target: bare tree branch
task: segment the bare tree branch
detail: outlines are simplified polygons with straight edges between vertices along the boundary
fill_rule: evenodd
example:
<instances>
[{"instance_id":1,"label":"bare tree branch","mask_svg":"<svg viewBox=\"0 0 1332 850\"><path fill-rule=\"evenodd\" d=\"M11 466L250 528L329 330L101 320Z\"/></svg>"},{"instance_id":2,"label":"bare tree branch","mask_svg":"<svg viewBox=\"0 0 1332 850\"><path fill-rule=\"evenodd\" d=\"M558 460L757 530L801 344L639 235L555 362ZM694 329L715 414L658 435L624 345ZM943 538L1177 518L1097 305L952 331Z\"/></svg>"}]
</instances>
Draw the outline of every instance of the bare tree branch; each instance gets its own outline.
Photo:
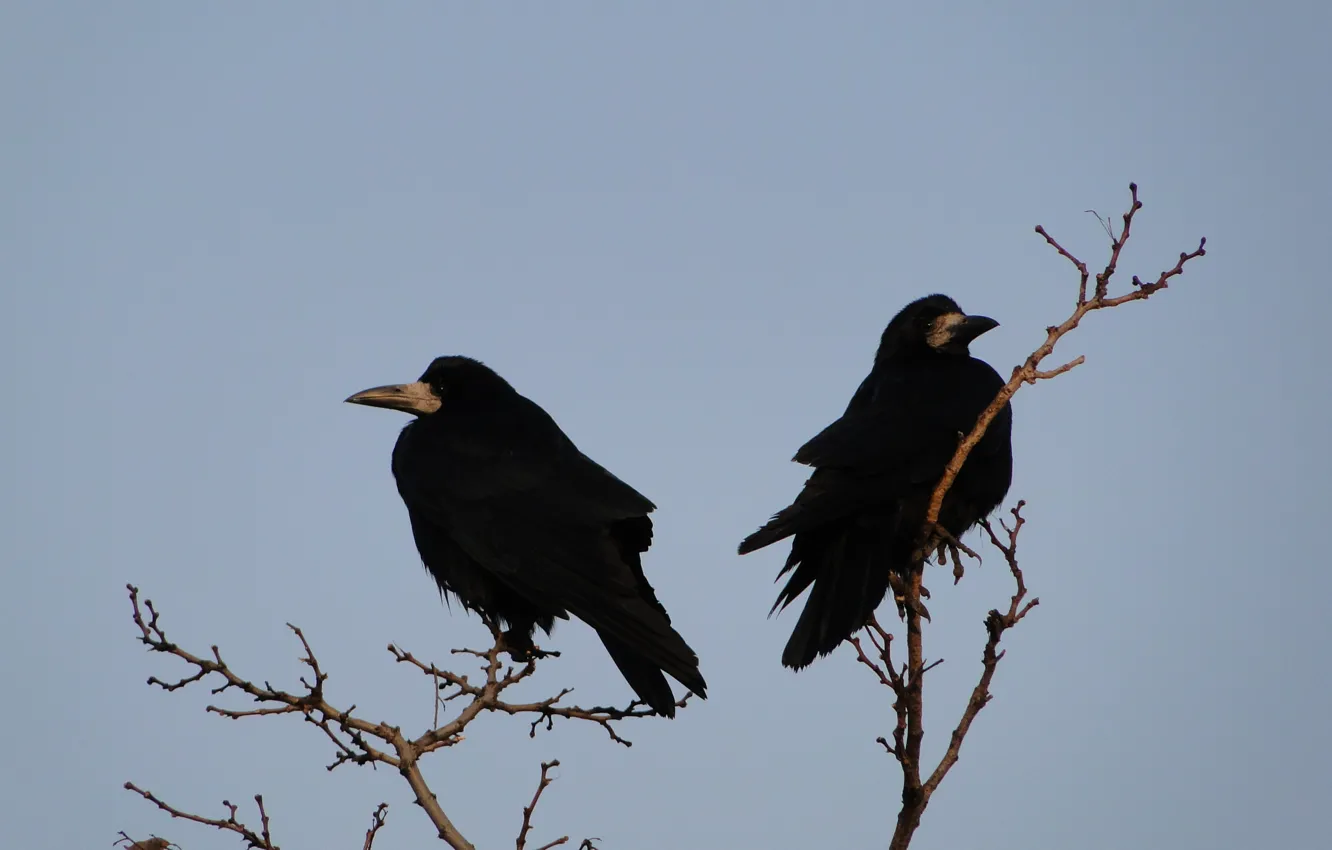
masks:
<instances>
[{"instance_id":1,"label":"bare tree branch","mask_svg":"<svg viewBox=\"0 0 1332 850\"><path fill-rule=\"evenodd\" d=\"M122 847L126 850L173 850L180 850L179 846L165 839L155 835L141 841L133 840L125 831L118 832L120 839L113 843L113 846Z\"/></svg>"},{"instance_id":2,"label":"bare tree branch","mask_svg":"<svg viewBox=\"0 0 1332 850\"><path fill-rule=\"evenodd\" d=\"M1108 287L1116 270L1121 253L1129 238L1134 217L1143 204L1138 198L1136 184L1130 184L1132 203L1129 211L1123 215L1124 226L1118 239L1112 239L1111 256L1102 272L1097 274L1094 295L1089 299L1086 295L1088 272L1086 264L1071 255L1039 225L1035 228L1056 250L1076 267L1081 277L1079 295L1073 313L1060 325L1048 327L1046 340L1019 366L1014 368L1012 376L979 418L974 428L960 443L933 493L927 515L927 523L937 523L943 501L968 455L983 436L992 420L1023 384L1057 376L1083 362L1082 357L1049 372L1042 372L1039 367L1044 358L1052 353L1058 341L1077 326L1083 317L1094 311L1148 298L1156 292L1166 288L1173 277L1182 274L1188 261L1205 255L1205 238L1201 239L1198 248L1191 252L1181 253L1175 266L1161 273L1154 282L1144 283L1136 276L1132 279L1133 291L1114 298L1108 298Z\"/></svg>"},{"instance_id":3,"label":"bare tree branch","mask_svg":"<svg viewBox=\"0 0 1332 850\"><path fill-rule=\"evenodd\" d=\"M404 734L400 726L381 721L374 722L357 715L355 705L340 709L328 700L325 689L327 677L301 628L288 624L302 647L301 661L309 674L300 678L301 691L284 690L240 675L225 662L217 646L211 646L208 656L197 655L170 641L161 627L160 616L150 599L140 603L138 588L128 584L133 620L139 631L139 640L152 651L173 655L194 669L174 682L150 676L147 683L172 692L212 677L219 683L210 690L214 695L235 692L246 695L257 707L237 708L207 705L206 712L233 719L293 714L315 727L333 744L335 755L327 769L331 771L344 764L383 764L397 770L406 780L418 804L429 817L440 839L456 850L475 850L461 833L423 777L419 764L421 756L462 743L466 727L483 712L531 716L529 735L534 737L538 726L552 727L555 718L592 722L602 727L614 742L630 746L613 725L619 721L656 715L636 701L623 709L600 706L586 708L560 703L573 689L564 689L552 697L534 702L515 703L502 699L505 691L535 674L537 659L555 654L534 652L521 667L506 666L501 656L507 652L499 626L487 622L494 642L490 650L457 650L453 653L480 659L482 675L477 680L423 661L392 644L387 647L396 662L411 665L431 680L434 697L434 726L414 737ZM260 805L265 829L256 837L235 820L221 821L177 811L147 792L127 783L127 787L176 816L236 832L254 847L278 850L267 843L267 816ZM455 715L439 723L439 709L459 699L461 706ZM366 837L367 848L383 822L381 807ZM686 706L688 694L677 705Z\"/></svg>"},{"instance_id":4,"label":"bare tree branch","mask_svg":"<svg viewBox=\"0 0 1332 850\"><path fill-rule=\"evenodd\" d=\"M372 850L373 844L378 832L385 825L386 821L388 807L388 803L380 803L376 810L372 815L372 822L371 827L367 830L363 846L363 850Z\"/></svg>"},{"instance_id":5,"label":"bare tree branch","mask_svg":"<svg viewBox=\"0 0 1332 850\"><path fill-rule=\"evenodd\" d=\"M553 778L549 776L549 771L561 763L557 760L541 763L541 773L539 782L532 799L529 805L523 808L523 816L520 831L516 840L516 850L525 850L528 835L531 828L531 819L544 790L553 782ZM566 835L538 848L538 850L546 850L567 843L570 838Z\"/></svg>"},{"instance_id":6,"label":"bare tree branch","mask_svg":"<svg viewBox=\"0 0 1332 850\"><path fill-rule=\"evenodd\" d=\"M1037 597L1022 606L1027 590L1016 556L1018 532L1025 521L1020 513L1026 502L1020 501L1011 511L1016 521L1011 530L1003 526L1009 533L1009 542L1006 546L999 541L987 520L982 522L982 526L987 532L994 545L1003 552L1016 584L1007 614L992 609L985 622L988 638L982 656L983 672L969 699L962 717L952 732L949 746L944 756L924 784L923 789L926 800L931 795L958 759L963 740L977 714L990 700L989 686L999 661L1005 653L997 650L1002 634L1026 616L1029 611L1040 603Z\"/></svg>"},{"instance_id":7,"label":"bare tree branch","mask_svg":"<svg viewBox=\"0 0 1332 850\"><path fill-rule=\"evenodd\" d=\"M182 811L163 801L150 792L142 789L128 781L124 785L126 789L138 794L175 818L179 818L214 827L220 830L232 832L238 835L246 842L246 846L255 850L280 850L271 839L269 818L264 806L262 795L254 795L261 819L261 829L258 833L237 819L238 806L225 800L221 804L230 811L226 820L196 815Z\"/></svg>"},{"instance_id":8,"label":"bare tree branch","mask_svg":"<svg viewBox=\"0 0 1332 850\"><path fill-rule=\"evenodd\" d=\"M1024 523L1022 500L1012 509L1013 527L1000 520L1001 535L987 522L981 523L992 545L1003 555L1016 585L1006 610L991 610L985 620L987 640L982 651L982 670L938 764L926 774L921 764L925 675L944 660L925 661L921 620L930 617L921 600L930 596L922 583L925 562L935 553L943 565L951 554L955 583L963 577L963 555L979 561L981 557L938 523L943 501L965 462L997 414L1023 385L1054 378L1084 363L1083 355L1048 370L1040 367L1059 342L1091 312L1147 298L1168 286L1189 261L1205 255L1205 240L1148 283L1134 276L1131 291L1112 297L1108 292L1141 204L1135 184L1130 184L1131 204L1117 237L1108 219L1102 222L1112 245L1107 263L1094 277L1089 268L1038 225L1035 231L1079 272L1075 309L1061 324L1047 327L1045 341L1020 365L959 444L932 493L914 567L905 581L894 575L894 591L905 626L905 660L893 659L894 636L872 617L864 635L849 638L858 658L894 696L895 725L890 735L876 740L898 763L903 773L902 801L890 849L907 849L935 790L960 758L961 747L976 717L992 698L990 687L1001 658L1000 639L1040 602L1029 595L1017 556L1018 535ZM299 678L300 688L284 690L232 671L215 645L205 654L195 654L167 640L151 600L140 603L138 589L130 584L129 593L140 641L152 651L172 655L187 663L188 673L174 682L151 677L147 683L171 692L211 679L213 695L236 693L249 699L250 707L207 706L207 712L231 719L291 714L314 726L334 747L330 771L346 763L390 766L402 775L441 839L455 850L475 850L450 818L422 774L418 761L427 754L461 744L468 725L485 711L529 718L529 735L534 737L539 726L552 728L556 718L597 723L616 744L631 745L617 730L618 721L655 714L637 701L624 708L567 706L568 688L540 701L511 702L504 692L534 675L537 659L558 653L533 653L515 667L501 659L507 651L498 625L486 622L494 642L490 650L454 650L479 660L480 676L444 670L392 644L387 648L397 663L412 666L431 681L433 715L430 728L410 737L400 726L359 716L354 705L338 708L325 695L326 676L302 630L288 623L300 644L307 675ZM262 796L255 795L261 824L257 831L238 819L238 807L224 800L227 818L211 818L181 811L128 781L124 786L172 816L236 834L252 849L276 850ZM534 812L559 761L542 762L539 784L524 811L515 850L526 850ZM168 850L175 845L155 836L135 843L122 831L120 843L134 850ZM376 835L385 823L387 804L380 804L365 835L363 850L372 850ZM565 835L536 850L550 850L571 840ZM597 850L592 838L581 840L578 850ZM677 705L687 705L689 693Z\"/></svg>"},{"instance_id":9,"label":"bare tree branch","mask_svg":"<svg viewBox=\"0 0 1332 850\"><path fill-rule=\"evenodd\" d=\"M1013 510L1014 527L1001 524L1008 536L1005 543L986 522L982 523L993 545L1003 554L1017 585L1006 612L992 609L985 621L988 638L982 654L982 672L940 763L923 780L920 756L923 739L924 674L941 662L924 663L921 620L929 616L921 603L923 568L929 553L937 550L942 564L948 551L953 557L955 582L962 577L961 553L980 560L977 554L964 547L938 522L943 502L967 458L1000 411L1023 385L1054 378L1086 362L1081 355L1055 368L1043 371L1040 366L1062 337L1074 330L1088 313L1144 299L1168 287L1170 280L1183 273L1187 262L1205 255L1205 238L1194 251L1181 253L1176 264L1146 283L1134 275L1129 292L1111 298L1108 292L1138 211L1142 208L1136 184L1130 184L1131 203L1118 236L1103 222L1112 243L1106 266L1092 278L1089 268L1038 225L1034 230L1079 272L1078 296L1072 313L1060 324L1046 328L1046 340L1021 364L978 419L974 428L962 439L932 493L919 547L920 558L908 578L893 587L906 629L906 662L897 668L891 658L892 636L873 619L866 630L876 649L877 659L866 652L858 637L849 639L859 658L894 695L896 722L891 742L883 736L876 740L898 761L903 773L902 804L890 846L891 850L906 850L932 795L959 757L961 746L977 714L991 700L990 685L1003 652L997 649L1003 633L1017 624L1039 601L1034 598L1024 604L1028 592L1016 556L1018 533L1024 523L1021 500Z\"/></svg>"}]
</instances>

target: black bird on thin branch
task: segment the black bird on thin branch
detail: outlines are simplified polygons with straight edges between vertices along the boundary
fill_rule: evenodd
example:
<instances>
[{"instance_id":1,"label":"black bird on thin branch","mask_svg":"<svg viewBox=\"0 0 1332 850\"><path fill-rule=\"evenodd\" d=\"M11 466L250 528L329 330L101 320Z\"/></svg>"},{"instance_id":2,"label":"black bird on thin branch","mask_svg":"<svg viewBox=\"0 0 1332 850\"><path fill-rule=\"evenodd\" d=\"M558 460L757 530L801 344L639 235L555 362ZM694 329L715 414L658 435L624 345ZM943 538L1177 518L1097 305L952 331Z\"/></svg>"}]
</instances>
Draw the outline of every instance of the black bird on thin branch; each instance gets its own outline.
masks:
<instances>
[{"instance_id":1,"label":"black bird on thin branch","mask_svg":"<svg viewBox=\"0 0 1332 850\"><path fill-rule=\"evenodd\" d=\"M578 617L593 628L636 695L660 715L674 717L676 701L663 670L701 698L707 688L695 653L675 629L642 570L641 555L651 546L653 503L582 453L545 411L480 362L460 355L436 358L416 383L371 388L348 397L347 402L406 411L417 417L402 430L392 454L392 470L423 562L443 593L451 593L463 606L502 627L506 649L521 659L536 650L531 637L538 626L549 635L557 618Z\"/></svg>"},{"instance_id":2,"label":"black bird on thin branch","mask_svg":"<svg viewBox=\"0 0 1332 850\"><path fill-rule=\"evenodd\" d=\"M812 585L809 597L783 653L782 664L797 671L830 652L865 625L883 599L893 574L905 578L920 560L920 539L933 489L961 440L1005 383L990 365L969 355L968 343L999 324L985 316L967 316L952 299L935 293L904 306L884 330L874 364L841 417L804 445L792 460L816 468L795 501L739 545L742 555L794 535L791 552L778 578L794 570L769 614L785 607ZM966 461L944 501L938 524L957 539L999 505L1011 484L1011 408L1006 405Z\"/></svg>"}]
</instances>

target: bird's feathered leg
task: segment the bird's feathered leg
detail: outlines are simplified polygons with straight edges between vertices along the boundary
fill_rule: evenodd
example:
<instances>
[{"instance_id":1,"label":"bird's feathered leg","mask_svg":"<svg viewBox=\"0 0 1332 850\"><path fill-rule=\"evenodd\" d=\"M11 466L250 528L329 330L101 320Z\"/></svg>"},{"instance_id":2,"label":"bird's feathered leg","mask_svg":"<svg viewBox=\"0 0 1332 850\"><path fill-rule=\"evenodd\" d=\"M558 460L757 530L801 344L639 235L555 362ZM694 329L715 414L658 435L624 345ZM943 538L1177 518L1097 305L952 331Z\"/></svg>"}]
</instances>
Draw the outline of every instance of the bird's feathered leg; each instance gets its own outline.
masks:
<instances>
[{"instance_id":1,"label":"bird's feathered leg","mask_svg":"<svg viewBox=\"0 0 1332 850\"><path fill-rule=\"evenodd\" d=\"M549 657L560 657L559 651L545 651L536 646L532 638L537 624L533 621L511 622L509 628L504 630L488 616L483 615L483 619L494 634L502 651L507 652L514 661L521 663Z\"/></svg>"},{"instance_id":2,"label":"bird's feathered leg","mask_svg":"<svg viewBox=\"0 0 1332 850\"><path fill-rule=\"evenodd\" d=\"M899 618L905 621L908 608L908 598L906 577L895 571L889 573L889 584L893 594ZM911 607L924 619L932 622L928 609L918 597ZM930 594L927 588L922 584L920 588L920 597L930 599Z\"/></svg>"}]
</instances>

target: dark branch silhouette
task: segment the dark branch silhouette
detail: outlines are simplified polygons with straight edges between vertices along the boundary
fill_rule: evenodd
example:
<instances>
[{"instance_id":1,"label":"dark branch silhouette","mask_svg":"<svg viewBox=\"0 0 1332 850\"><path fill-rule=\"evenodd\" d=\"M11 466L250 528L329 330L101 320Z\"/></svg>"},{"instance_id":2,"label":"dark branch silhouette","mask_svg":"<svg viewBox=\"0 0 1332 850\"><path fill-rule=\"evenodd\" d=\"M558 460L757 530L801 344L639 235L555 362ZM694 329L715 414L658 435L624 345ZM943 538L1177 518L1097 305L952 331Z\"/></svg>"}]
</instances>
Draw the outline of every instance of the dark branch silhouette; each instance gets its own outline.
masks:
<instances>
[{"instance_id":1,"label":"dark branch silhouette","mask_svg":"<svg viewBox=\"0 0 1332 850\"><path fill-rule=\"evenodd\" d=\"M382 764L396 769L406 780L418 804L428 815L440 838L456 850L473 850L427 783L419 767L421 756L462 743L465 728L484 711L530 717L529 736L534 737L539 726L551 728L556 718L593 722L605 730L612 741L627 746L633 745L614 728L618 721L656 715L638 701L622 709L600 706L586 708L561 703L573 691L569 687L542 701L518 703L503 699L503 692L534 674L540 656L532 653L521 667L506 666L504 637L496 623L485 621L494 642L489 650L460 649L453 653L480 659L483 676L477 680L420 660L394 644L387 647L394 660L417 669L435 684L435 718L433 727L411 738L398 725L357 716L354 704L343 709L330 703L324 691L327 676L300 627L288 624L300 644L308 675L300 677L300 690L284 690L237 673L224 660L218 646L211 646L207 657L191 652L168 640L151 599L140 602L138 587L127 585L139 640L152 651L172 655L184 661L193 672L171 682L152 675L147 683L170 693L213 677L213 695L236 692L247 696L257 707L237 708L208 705L205 711L229 719L294 715L315 727L333 744L334 756L327 769L331 771L345 764ZM278 850L269 833L269 818L261 796L255 795L262 825L257 832L237 819L238 807L224 801L230 816L221 819L186 813L130 782L124 785L170 815L235 833L251 848ZM543 765L542 783L530 806L526 808L518 848L523 850L533 810L550 779L545 773L558 762ZM387 805L379 805L363 846L369 848L383 825ZM439 711L460 703L456 714L440 723ZM567 836L545 848L569 841ZM688 695L676 704L684 707Z\"/></svg>"},{"instance_id":2,"label":"dark branch silhouette","mask_svg":"<svg viewBox=\"0 0 1332 850\"><path fill-rule=\"evenodd\" d=\"M126 782L124 788L138 794L173 817L195 822L237 834L246 842L246 846L258 850L281 850L273 841L270 832L270 821L261 795L254 795L261 821L261 827L258 833L237 818L239 806L223 800L222 804L229 812L227 819L211 818L182 811L163 801L150 792L140 788L130 782Z\"/></svg>"},{"instance_id":3,"label":"dark branch silhouette","mask_svg":"<svg viewBox=\"0 0 1332 850\"><path fill-rule=\"evenodd\" d=\"M1016 585L1006 610L992 609L984 621L987 637L981 656L981 672L938 764L928 771L921 765L925 676L943 660L926 661L922 635L924 565L935 555L942 566L951 556L955 583L963 577L963 557L981 558L938 522L942 503L967 458L999 411L1023 385L1054 378L1085 362L1082 355L1048 371L1040 367L1062 338L1092 312L1144 299L1168 287L1189 261L1205 255L1205 241L1151 281L1131 278L1131 291L1112 297L1109 290L1141 203L1135 185L1130 183L1131 205L1118 236L1105 224L1112 244L1108 262L1096 275L1038 225L1035 231L1079 272L1078 294L1073 312L1061 324L1047 327L1045 341L1018 367L957 448L932 494L911 574L893 587L905 628L905 659L893 655L895 636L872 617L863 635L849 638L859 661L893 692L895 722L891 733L876 740L898 762L903 775L902 802L889 848L906 850L935 791L959 759L962 745L980 711L990 702L993 677L1005 652L999 648L1002 637L1040 603L1028 591L1017 553L1025 501L1011 509L1012 525L1000 518L998 532L987 520L981 523L992 545L1002 554ZM505 700L507 690L533 675L544 653L527 653L520 665L505 663L506 637L494 620L483 618L494 642L490 649L452 651L479 661L480 677L443 669L391 644L387 649L396 662L416 669L434 683L434 718L429 729L410 737L400 726L359 716L354 705L338 708L325 696L326 675L301 629L289 624L303 651L300 661L308 670L297 689L283 690L257 678L246 678L229 667L216 645L201 656L170 642L160 624L159 612L131 584L128 588L139 640L152 651L179 657L190 672L171 682L152 676L147 682L170 693L209 679L213 695L233 693L249 698L252 708L208 706L207 712L231 719L291 714L316 728L332 744L334 755L328 770L348 764L389 766L401 773L442 840L455 850L473 850L426 781L418 763L424 755L461 744L468 725L485 711L525 717L530 737L560 719L596 723L614 743L630 746L615 724L658 713L637 700L624 708L566 705L571 688L534 703ZM128 781L124 786L171 816L232 833L254 850L276 850L262 795L254 795L260 823L255 828L240 820L239 807L223 800L226 817L206 817L179 809ZM527 850L535 812L559 761L542 762L540 778L529 804L524 807L515 850ZM117 844L136 850L169 850L176 845L156 836L136 842L123 832ZM370 850L386 821L387 803L375 808L362 848ZM547 850L570 842L566 835L531 850ZM581 840L577 850L596 850L595 838ZM688 695L674 705L684 707Z\"/></svg>"},{"instance_id":4,"label":"dark branch silhouette","mask_svg":"<svg viewBox=\"0 0 1332 850\"><path fill-rule=\"evenodd\" d=\"M372 822L371 827L367 830L363 846L363 850L372 850L374 841L380 829L385 825L388 807L388 803L381 803L372 815Z\"/></svg>"},{"instance_id":5,"label":"dark branch silhouette","mask_svg":"<svg viewBox=\"0 0 1332 850\"><path fill-rule=\"evenodd\" d=\"M1060 339L1072 331L1088 313L1142 300L1168 287L1171 280L1183 273L1187 262L1205 255L1205 238L1192 252L1182 252L1175 264L1148 283L1134 275L1129 293L1111 297L1108 292L1141 204L1136 184L1130 184L1131 202L1118 237L1110 230L1111 247L1109 260L1093 281L1088 266L1061 246L1041 225L1034 230L1079 272L1079 287L1074 310L1063 323L1046 328L1046 340L1028 356L978 419L974 428L961 441L933 492L919 550L919 560L899 591L898 608L906 627L906 661L896 667L891 656L893 636L873 620L866 630L875 652L867 652L858 637L850 640L860 659L894 695L896 722L891 741L883 736L877 740L899 762L903 775L902 803L889 850L906 850L934 791L958 759L963 741L978 713L992 698L989 690L998 662L1005 654L997 649L1002 635L1026 616L1039 600L1034 598L1024 604L1028 592L1016 555L1018 533L1023 525L1022 500L1012 509L1013 527L1000 522L1007 537L1006 543L988 523L983 524L992 544L1002 552L1017 585L1007 611L991 610L985 621L988 638L982 653L982 672L940 763L926 775L919 760L923 740L924 674L941 662L925 663L921 625L924 566L931 553L937 553L941 565L952 555L955 583L963 576L961 555L980 558L937 524L943 501L967 458L997 414L1023 385L1054 378L1085 362L1082 355L1048 371L1040 368Z\"/></svg>"},{"instance_id":6,"label":"dark branch silhouette","mask_svg":"<svg viewBox=\"0 0 1332 850\"><path fill-rule=\"evenodd\" d=\"M531 818L544 791L554 780L549 774L550 770L561 763L557 760L541 763L541 771L540 780L530 803L523 808L522 824L516 842L516 850L525 850L528 836L531 828ZM536 850L546 850L567 843L570 838L566 835L541 846Z\"/></svg>"}]
</instances>

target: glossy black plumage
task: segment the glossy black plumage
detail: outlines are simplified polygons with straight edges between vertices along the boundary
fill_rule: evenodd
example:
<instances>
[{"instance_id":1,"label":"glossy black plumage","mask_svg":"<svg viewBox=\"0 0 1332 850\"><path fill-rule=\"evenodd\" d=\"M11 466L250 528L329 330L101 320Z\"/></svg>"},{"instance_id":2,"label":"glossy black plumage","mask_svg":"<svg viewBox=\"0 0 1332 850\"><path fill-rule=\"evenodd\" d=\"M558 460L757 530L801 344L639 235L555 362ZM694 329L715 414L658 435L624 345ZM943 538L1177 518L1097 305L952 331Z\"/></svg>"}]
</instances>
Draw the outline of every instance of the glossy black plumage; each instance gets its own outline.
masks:
<instances>
[{"instance_id":1,"label":"glossy black plumage","mask_svg":"<svg viewBox=\"0 0 1332 850\"><path fill-rule=\"evenodd\" d=\"M675 716L675 698L663 670L701 697L707 688L696 655L674 628L643 571L640 555L651 546L653 503L582 453L543 409L514 390L502 377L476 360L455 356L435 359L417 383L377 388L353 395L348 401L403 410L417 415L402 431L393 450L392 469L423 563L441 589L467 608L500 622L510 649L521 654L530 648L536 627L549 634L556 618L578 617L596 630L611 657L637 695L660 715Z\"/></svg>"},{"instance_id":2,"label":"glossy black plumage","mask_svg":"<svg viewBox=\"0 0 1332 850\"><path fill-rule=\"evenodd\" d=\"M890 570L906 576L922 530L930 495L957 446L1005 382L986 362L970 356L967 346L972 339L997 325L991 318L965 315L951 298L933 294L906 305L884 330L873 366L841 417L800 448L793 461L816 467L795 501L739 545L741 555L793 536L791 552L779 576L792 573L771 610L786 607L809 587L810 594L782 656L783 665L798 670L828 653L866 624L888 590ZM940 524L958 538L998 506L1011 483L1011 408L1006 404L968 458L942 505Z\"/></svg>"}]
</instances>

